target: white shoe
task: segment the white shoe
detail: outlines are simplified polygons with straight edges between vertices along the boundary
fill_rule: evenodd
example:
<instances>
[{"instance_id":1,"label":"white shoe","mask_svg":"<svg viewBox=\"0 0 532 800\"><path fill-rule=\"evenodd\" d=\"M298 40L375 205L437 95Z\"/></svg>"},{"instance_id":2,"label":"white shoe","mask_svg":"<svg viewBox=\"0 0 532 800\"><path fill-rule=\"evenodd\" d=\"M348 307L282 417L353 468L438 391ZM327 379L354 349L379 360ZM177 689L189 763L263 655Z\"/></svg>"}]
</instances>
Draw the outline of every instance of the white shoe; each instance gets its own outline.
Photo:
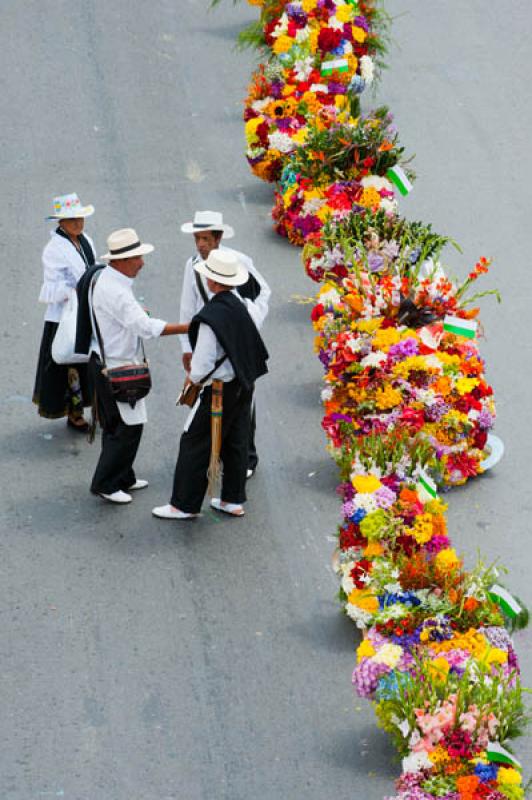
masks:
<instances>
[{"instance_id":1,"label":"white shoe","mask_svg":"<svg viewBox=\"0 0 532 800\"><path fill-rule=\"evenodd\" d=\"M246 474L246 479L250 479L255 473L255 469L249 468L248 467Z\"/></svg>"},{"instance_id":2,"label":"white shoe","mask_svg":"<svg viewBox=\"0 0 532 800\"><path fill-rule=\"evenodd\" d=\"M214 509L225 513L232 516L239 517L243 516L245 513L243 506L239 504L224 502L219 498L212 498L210 505Z\"/></svg>"},{"instance_id":3,"label":"white shoe","mask_svg":"<svg viewBox=\"0 0 532 800\"><path fill-rule=\"evenodd\" d=\"M128 491L140 490L141 489L148 487L149 483L147 480L143 479L137 479L134 484L128 487Z\"/></svg>"},{"instance_id":4,"label":"white shoe","mask_svg":"<svg viewBox=\"0 0 532 800\"><path fill-rule=\"evenodd\" d=\"M110 494L98 493L100 497L104 499L113 503L120 504L126 504L132 502L132 497L128 494L121 490L119 490Z\"/></svg>"},{"instance_id":5,"label":"white shoe","mask_svg":"<svg viewBox=\"0 0 532 800\"><path fill-rule=\"evenodd\" d=\"M196 518L201 515L197 513L188 513L175 508L172 505L168 504L160 507L156 507L152 509L152 514L156 517L164 519L170 519L183 520Z\"/></svg>"}]
</instances>

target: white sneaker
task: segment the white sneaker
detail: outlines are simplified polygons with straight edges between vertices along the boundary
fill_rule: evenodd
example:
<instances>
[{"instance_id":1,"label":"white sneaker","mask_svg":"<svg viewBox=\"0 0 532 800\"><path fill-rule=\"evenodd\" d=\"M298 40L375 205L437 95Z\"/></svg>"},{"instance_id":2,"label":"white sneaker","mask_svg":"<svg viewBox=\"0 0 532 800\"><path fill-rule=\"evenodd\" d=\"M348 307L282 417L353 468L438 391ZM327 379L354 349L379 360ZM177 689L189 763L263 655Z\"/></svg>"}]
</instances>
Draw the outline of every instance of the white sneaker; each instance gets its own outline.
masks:
<instances>
[{"instance_id":1,"label":"white sneaker","mask_svg":"<svg viewBox=\"0 0 532 800\"><path fill-rule=\"evenodd\" d=\"M168 519L183 520L196 518L201 515L197 513L188 513L175 508L169 504L159 507L152 508L152 514L156 517L164 519Z\"/></svg>"},{"instance_id":2,"label":"white sneaker","mask_svg":"<svg viewBox=\"0 0 532 800\"><path fill-rule=\"evenodd\" d=\"M223 501L219 498L212 498L210 503L211 507L217 510L225 513L235 517L239 517L244 516L245 512L243 506L240 504L235 504Z\"/></svg>"},{"instance_id":3,"label":"white sneaker","mask_svg":"<svg viewBox=\"0 0 532 800\"><path fill-rule=\"evenodd\" d=\"M248 468L246 472L246 479L250 479L255 473L255 469L251 468Z\"/></svg>"},{"instance_id":4,"label":"white sneaker","mask_svg":"<svg viewBox=\"0 0 532 800\"><path fill-rule=\"evenodd\" d=\"M132 502L132 497L128 494L121 490L119 490L111 494L99 493L99 496L104 499L113 503L120 504L126 504Z\"/></svg>"},{"instance_id":5,"label":"white sneaker","mask_svg":"<svg viewBox=\"0 0 532 800\"><path fill-rule=\"evenodd\" d=\"M137 479L134 484L128 487L128 491L140 490L141 489L148 487L149 483L147 480L143 479Z\"/></svg>"}]
</instances>

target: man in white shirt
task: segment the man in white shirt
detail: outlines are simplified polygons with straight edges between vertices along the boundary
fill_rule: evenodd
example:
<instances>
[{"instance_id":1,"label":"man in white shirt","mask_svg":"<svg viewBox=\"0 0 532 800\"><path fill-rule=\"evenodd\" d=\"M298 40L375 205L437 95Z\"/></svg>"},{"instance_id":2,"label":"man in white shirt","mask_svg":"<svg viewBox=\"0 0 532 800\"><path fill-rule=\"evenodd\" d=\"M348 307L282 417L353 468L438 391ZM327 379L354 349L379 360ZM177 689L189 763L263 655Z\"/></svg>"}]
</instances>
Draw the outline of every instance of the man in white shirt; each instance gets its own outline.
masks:
<instances>
[{"instance_id":1,"label":"man in white shirt","mask_svg":"<svg viewBox=\"0 0 532 800\"><path fill-rule=\"evenodd\" d=\"M180 322L189 323L198 311L212 298L213 294L209 289L207 279L194 269L196 264L207 259L211 251L215 249L226 250L234 255L248 272L248 279L244 285L237 287L237 291L246 304L248 311L259 331L268 313L268 305L271 291L266 281L255 267L251 258L243 253L221 245L222 237L226 240L234 236L234 229L223 222L223 217L220 212L206 211L196 211L193 221L185 223L181 226L181 231L194 236L197 253L189 258L185 266L180 307ZM258 457L255 444L255 405L253 401L248 452L247 478L252 476L258 464ZM183 352L183 363L186 373L190 371L192 349L188 336L181 336L180 341Z\"/></svg>"},{"instance_id":2,"label":"man in white shirt","mask_svg":"<svg viewBox=\"0 0 532 800\"><path fill-rule=\"evenodd\" d=\"M246 499L245 489L251 402L255 381L267 372L268 353L244 302L235 288L244 285L248 278L247 270L229 250L213 249L205 262L196 263L194 269L207 279L212 298L195 316L190 326L190 339L193 350L189 376L191 381L205 386L193 410L181 439L170 504L152 509L153 515L166 519L190 519L199 515L208 484L208 469L212 452L216 454L211 431L211 420L217 417L221 420L219 456L223 465L221 496L211 500L211 505L218 510L236 516L244 515L243 503ZM222 399L222 408L213 402L213 396Z\"/></svg>"},{"instance_id":3,"label":"man in white shirt","mask_svg":"<svg viewBox=\"0 0 532 800\"><path fill-rule=\"evenodd\" d=\"M98 407L98 417L102 427L102 451L91 483L91 492L111 502L125 504L133 500L127 490L144 489L148 484L147 480L136 479L133 464L140 441L144 424L147 420L145 399L138 400L132 408L128 403L117 402L112 398L106 378L102 373L103 361L108 368L143 362L141 340L168 335L186 333L188 326L168 322L148 316L133 295L133 280L144 265L143 256L155 249L149 244L142 244L134 229L122 229L111 234L107 240L109 252L101 258L110 262L97 276L92 289L93 330L98 327L104 351L102 355L98 337L93 335L90 371L95 385Z\"/></svg>"}]
</instances>

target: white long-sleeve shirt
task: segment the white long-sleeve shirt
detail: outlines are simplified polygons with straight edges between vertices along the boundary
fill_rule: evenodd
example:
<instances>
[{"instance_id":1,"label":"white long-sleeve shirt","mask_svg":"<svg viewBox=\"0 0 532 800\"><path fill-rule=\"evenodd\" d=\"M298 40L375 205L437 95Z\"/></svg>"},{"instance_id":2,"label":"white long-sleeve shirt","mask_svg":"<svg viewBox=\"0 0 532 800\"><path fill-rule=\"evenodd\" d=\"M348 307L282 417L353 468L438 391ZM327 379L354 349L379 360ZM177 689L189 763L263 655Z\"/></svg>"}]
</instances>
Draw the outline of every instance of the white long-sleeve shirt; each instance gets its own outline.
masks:
<instances>
[{"instance_id":1,"label":"white long-sleeve shirt","mask_svg":"<svg viewBox=\"0 0 532 800\"><path fill-rule=\"evenodd\" d=\"M268 313L268 307L271 290L264 278L254 266L252 259L241 252L222 246L221 248L234 254L259 283L260 292L257 298L253 301L248 298L241 298L245 303L249 313L259 331ZM183 281L180 308L180 323L189 323L195 315L204 305L204 301L198 288L196 278L197 273L192 266L200 256L192 256L186 263ZM188 336L180 334L179 338L183 352L191 352L192 348ZM209 289L205 278L200 275L199 277L205 290L206 297L210 300L213 296Z\"/></svg>"},{"instance_id":2,"label":"white long-sleeve shirt","mask_svg":"<svg viewBox=\"0 0 532 800\"><path fill-rule=\"evenodd\" d=\"M45 321L59 322L63 306L69 297L70 293L85 270L87 266L82 256L70 241L57 233L55 229L50 232L50 240L45 247L42 255L43 281L39 297L39 302L46 303ZM92 239L84 233L85 237L88 241L96 258L96 255Z\"/></svg>"},{"instance_id":3,"label":"white long-sleeve shirt","mask_svg":"<svg viewBox=\"0 0 532 800\"><path fill-rule=\"evenodd\" d=\"M133 279L124 275L109 265L100 274L95 284L93 294L93 311L99 327L105 353L105 359L107 367L115 367L133 363L141 363L140 340L159 337L167 323L162 320L148 316L133 294ZM123 421L129 425L144 423L147 419L145 401L140 399L132 410L128 403L117 403ZM92 349L101 355L97 339L93 335Z\"/></svg>"}]
</instances>

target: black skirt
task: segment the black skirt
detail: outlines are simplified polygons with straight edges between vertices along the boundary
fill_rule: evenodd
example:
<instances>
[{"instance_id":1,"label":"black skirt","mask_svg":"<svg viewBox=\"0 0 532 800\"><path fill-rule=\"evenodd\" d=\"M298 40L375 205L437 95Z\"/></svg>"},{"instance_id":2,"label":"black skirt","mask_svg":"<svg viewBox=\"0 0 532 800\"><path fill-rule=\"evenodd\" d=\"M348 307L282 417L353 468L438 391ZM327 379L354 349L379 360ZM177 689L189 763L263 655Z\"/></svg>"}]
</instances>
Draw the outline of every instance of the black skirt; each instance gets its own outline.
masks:
<instances>
[{"instance_id":1,"label":"black skirt","mask_svg":"<svg viewBox=\"0 0 532 800\"><path fill-rule=\"evenodd\" d=\"M62 365L56 364L53 360L51 350L54 337L58 327L58 322L46 321L41 342L33 395L33 401L38 407L39 414L44 417L53 419L66 416L85 406L90 406L92 395L88 377L87 364ZM69 379L69 370L76 370L79 377L79 390L72 389Z\"/></svg>"}]
</instances>

